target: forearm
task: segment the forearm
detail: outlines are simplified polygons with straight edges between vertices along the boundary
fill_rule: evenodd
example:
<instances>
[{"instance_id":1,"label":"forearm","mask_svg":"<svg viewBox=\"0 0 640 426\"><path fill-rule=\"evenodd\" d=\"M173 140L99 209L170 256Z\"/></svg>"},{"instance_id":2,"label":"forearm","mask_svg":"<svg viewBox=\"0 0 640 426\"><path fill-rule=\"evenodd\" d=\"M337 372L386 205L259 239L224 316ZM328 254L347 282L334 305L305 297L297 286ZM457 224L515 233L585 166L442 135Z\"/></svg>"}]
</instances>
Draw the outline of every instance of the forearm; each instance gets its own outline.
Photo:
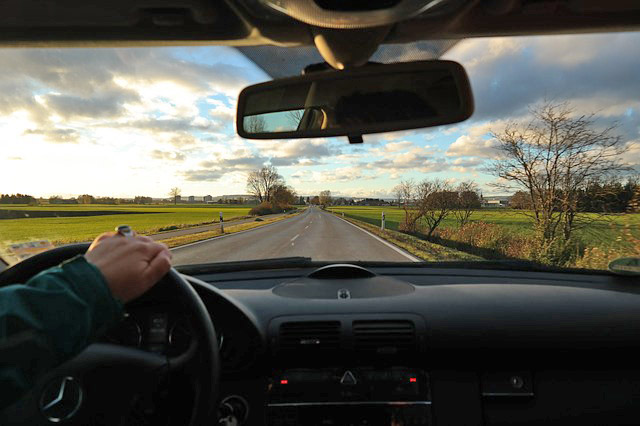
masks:
<instances>
[{"instance_id":1,"label":"forearm","mask_svg":"<svg viewBox=\"0 0 640 426\"><path fill-rule=\"evenodd\" d=\"M122 304L113 298L100 271L82 258L77 258L56 268L52 268L34 277L25 285L14 285L0 289L0 407L5 406L18 398L21 393L28 389L41 374L79 353L92 341L122 317Z\"/></svg>"}]
</instances>

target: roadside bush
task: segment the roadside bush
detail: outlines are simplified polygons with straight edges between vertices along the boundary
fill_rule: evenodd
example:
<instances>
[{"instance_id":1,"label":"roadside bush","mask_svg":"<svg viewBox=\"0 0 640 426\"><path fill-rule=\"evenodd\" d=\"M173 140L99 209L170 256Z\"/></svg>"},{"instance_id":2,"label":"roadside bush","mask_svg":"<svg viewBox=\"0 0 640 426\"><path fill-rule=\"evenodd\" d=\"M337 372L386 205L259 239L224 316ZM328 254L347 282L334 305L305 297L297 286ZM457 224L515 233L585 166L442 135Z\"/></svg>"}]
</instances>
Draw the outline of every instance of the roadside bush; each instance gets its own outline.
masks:
<instances>
[{"instance_id":1,"label":"roadside bush","mask_svg":"<svg viewBox=\"0 0 640 426\"><path fill-rule=\"evenodd\" d=\"M542 264L557 266L573 266L585 251L584 243L577 239L566 240L558 238L550 242L546 242L541 238L534 236L516 234L498 225L478 221L466 224L459 228L444 228L438 231L436 237L441 240L458 243L453 245L457 249L476 254L488 259L515 259L530 260Z\"/></svg>"},{"instance_id":2,"label":"roadside bush","mask_svg":"<svg viewBox=\"0 0 640 426\"><path fill-rule=\"evenodd\" d=\"M249 211L249 215L254 216L259 216L277 213L281 213L283 210L281 207L270 202L262 202L262 203L254 207Z\"/></svg>"},{"instance_id":3,"label":"roadside bush","mask_svg":"<svg viewBox=\"0 0 640 426\"><path fill-rule=\"evenodd\" d=\"M461 227L457 228L444 228L437 230L435 237L443 243L448 242L447 244L460 250L481 256L488 259L502 259L506 258L517 259L528 259L533 251L534 242L532 238L525 236L512 233L498 225L486 223L486 222L477 221L468 223Z\"/></svg>"},{"instance_id":4,"label":"roadside bush","mask_svg":"<svg viewBox=\"0 0 640 426\"><path fill-rule=\"evenodd\" d=\"M575 265L577 260L582 257L585 250L584 242L576 238L566 239L560 237L553 240L545 242L542 238L536 238L529 255L529 259L539 263L563 267L570 267Z\"/></svg>"},{"instance_id":5,"label":"roadside bush","mask_svg":"<svg viewBox=\"0 0 640 426\"><path fill-rule=\"evenodd\" d=\"M586 248L582 256L575 261L575 266L579 268L598 269L606 270L608 266L609 262L618 258L627 257L640 256L640 238L634 236L629 225L625 225L623 233L615 240L618 246L606 248L596 247Z\"/></svg>"}]
</instances>

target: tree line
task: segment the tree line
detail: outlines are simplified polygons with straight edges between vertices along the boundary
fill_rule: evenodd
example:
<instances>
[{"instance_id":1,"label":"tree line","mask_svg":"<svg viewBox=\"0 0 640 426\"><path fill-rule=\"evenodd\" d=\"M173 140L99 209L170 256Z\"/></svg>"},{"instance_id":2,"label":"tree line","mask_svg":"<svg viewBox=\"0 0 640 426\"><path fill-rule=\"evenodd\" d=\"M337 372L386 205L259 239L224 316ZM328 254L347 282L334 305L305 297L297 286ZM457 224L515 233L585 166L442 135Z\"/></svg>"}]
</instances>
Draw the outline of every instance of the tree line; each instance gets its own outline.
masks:
<instances>
[{"instance_id":1,"label":"tree line","mask_svg":"<svg viewBox=\"0 0 640 426\"><path fill-rule=\"evenodd\" d=\"M631 213L638 212L638 202L640 199L640 185L636 179L631 178L625 181L621 180L611 180L604 183L599 180L595 180L587 182L584 187L577 190L577 211L585 213ZM525 210L532 210L531 193L521 190L515 193L510 199L509 206L514 209ZM556 200L556 209L561 209L561 204ZM558 194L556 198L561 200L561 194Z\"/></svg>"},{"instance_id":2,"label":"tree line","mask_svg":"<svg viewBox=\"0 0 640 426\"><path fill-rule=\"evenodd\" d=\"M33 204L37 203L36 198L30 195L17 193L18 194L0 194L0 204Z\"/></svg>"}]
</instances>

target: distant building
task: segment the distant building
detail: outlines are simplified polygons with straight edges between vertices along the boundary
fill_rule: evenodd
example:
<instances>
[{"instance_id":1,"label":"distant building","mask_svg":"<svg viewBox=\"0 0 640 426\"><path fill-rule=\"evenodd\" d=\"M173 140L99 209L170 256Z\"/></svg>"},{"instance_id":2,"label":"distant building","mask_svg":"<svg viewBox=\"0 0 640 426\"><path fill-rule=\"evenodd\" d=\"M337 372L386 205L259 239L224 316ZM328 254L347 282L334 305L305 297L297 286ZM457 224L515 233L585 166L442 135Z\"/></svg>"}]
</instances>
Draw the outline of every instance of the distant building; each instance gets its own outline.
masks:
<instances>
[{"instance_id":1,"label":"distant building","mask_svg":"<svg viewBox=\"0 0 640 426\"><path fill-rule=\"evenodd\" d=\"M234 194L230 195L224 195L220 197L219 202L223 203L232 204L256 204L258 201L257 197L247 194Z\"/></svg>"},{"instance_id":2,"label":"distant building","mask_svg":"<svg viewBox=\"0 0 640 426\"><path fill-rule=\"evenodd\" d=\"M188 198L188 202L191 203L195 203L195 196L189 196Z\"/></svg>"},{"instance_id":3,"label":"distant building","mask_svg":"<svg viewBox=\"0 0 640 426\"><path fill-rule=\"evenodd\" d=\"M481 198L481 207L486 208L505 208L509 206L509 202L512 196L488 196Z\"/></svg>"},{"instance_id":4,"label":"distant building","mask_svg":"<svg viewBox=\"0 0 640 426\"><path fill-rule=\"evenodd\" d=\"M213 201L213 197L211 195L207 195L203 197L203 201L206 203L212 202Z\"/></svg>"}]
</instances>

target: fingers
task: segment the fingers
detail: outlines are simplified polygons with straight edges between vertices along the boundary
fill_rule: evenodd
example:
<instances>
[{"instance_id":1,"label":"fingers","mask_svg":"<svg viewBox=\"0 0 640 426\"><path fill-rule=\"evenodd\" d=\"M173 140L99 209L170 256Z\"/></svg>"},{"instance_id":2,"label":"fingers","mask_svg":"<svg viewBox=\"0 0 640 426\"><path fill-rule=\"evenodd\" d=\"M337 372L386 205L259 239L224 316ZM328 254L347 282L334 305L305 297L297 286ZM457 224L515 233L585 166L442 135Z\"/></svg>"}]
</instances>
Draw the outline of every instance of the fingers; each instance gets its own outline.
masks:
<instances>
[{"instance_id":1,"label":"fingers","mask_svg":"<svg viewBox=\"0 0 640 426\"><path fill-rule=\"evenodd\" d=\"M88 250L89 251L93 250L95 247L103 241L107 239L112 237L116 233L112 232L107 232L100 235L94 239L90 246Z\"/></svg>"},{"instance_id":2,"label":"fingers","mask_svg":"<svg viewBox=\"0 0 640 426\"><path fill-rule=\"evenodd\" d=\"M147 267L144 272L145 277L149 282L150 284L154 284L162 278L169 270L171 266L171 253L163 247L151 261Z\"/></svg>"},{"instance_id":3,"label":"fingers","mask_svg":"<svg viewBox=\"0 0 640 426\"><path fill-rule=\"evenodd\" d=\"M97 237L94 241L95 242L99 242L107 238L112 237L117 233L114 232L105 232Z\"/></svg>"}]
</instances>

